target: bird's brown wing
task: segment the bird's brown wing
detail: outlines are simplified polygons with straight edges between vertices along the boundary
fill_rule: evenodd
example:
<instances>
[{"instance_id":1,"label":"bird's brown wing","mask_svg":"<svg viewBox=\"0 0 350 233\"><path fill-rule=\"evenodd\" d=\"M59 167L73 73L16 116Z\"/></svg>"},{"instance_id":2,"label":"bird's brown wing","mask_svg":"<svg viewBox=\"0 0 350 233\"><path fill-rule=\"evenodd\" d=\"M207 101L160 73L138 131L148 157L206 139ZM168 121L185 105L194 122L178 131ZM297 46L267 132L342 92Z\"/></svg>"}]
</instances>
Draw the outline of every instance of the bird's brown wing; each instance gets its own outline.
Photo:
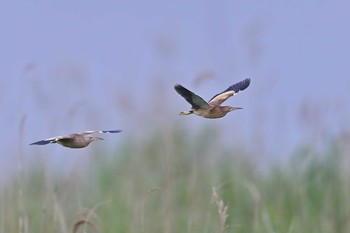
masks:
<instances>
[{"instance_id":1,"label":"bird's brown wing","mask_svg":"<svg viewBox=\"0 0 350 233\"><path fill-rule=\"evenodd\" d=\"M206 109L210 109L211 107L204 99L192 92L187 89L181 85L179 84L178 84L174 86L174 88L177 92L179 94L189 103L192 105L192 109L198 109L202 108Z\"/></svg>"},{"instance_id":2,"label":"bird's brown wing","mask_svg":"<svg viewBox=\"0 0 350 233\"><path fill-rule=\"evenodd\" d=\"M245 90L250 84L250 80L249 78L242 81L232 85L229 87L224 91L212 97L208 103L213 106L218 106L222 104L225 100L241 91Z\"/></svg>"},{"instance_id":3,"label":"bird's brown wing","mask_svg":"<svg viewBox=\"0 0 350 233\"><path fill-rule=\"evenodd\" d=\"M99 133L118 133L122 131L120 130L93 130L89 131L85 131L77 134L81 135L85 135Z\"/></svg>"}]
</instances>

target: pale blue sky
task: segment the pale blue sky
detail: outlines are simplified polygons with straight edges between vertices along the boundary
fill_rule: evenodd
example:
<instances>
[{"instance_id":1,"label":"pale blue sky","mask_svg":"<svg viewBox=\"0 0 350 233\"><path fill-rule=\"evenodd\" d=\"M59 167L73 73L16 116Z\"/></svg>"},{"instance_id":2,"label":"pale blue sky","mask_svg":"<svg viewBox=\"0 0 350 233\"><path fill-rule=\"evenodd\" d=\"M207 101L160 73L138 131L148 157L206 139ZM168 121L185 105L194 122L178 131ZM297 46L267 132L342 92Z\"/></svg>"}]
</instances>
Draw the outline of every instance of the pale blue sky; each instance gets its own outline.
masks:
<instances>
[{"instance_id":1,"label":"pale blue sky","mask_svg":"<svg viewBox=\"0 0 350 233\"><path fill-rule=\"evenodd\" d=\"M84 153L56 147L34 148L26 145L30 142L56 135L91 129L124 129L123 134L104 140L112 147L128 135L137 135L141 138L151 130L164 124L180 124L197 130L201 127L212 126L228 133L224 141L259 148L273 159L287 156L302 142L322 143L325 137L332 137L340 132L349 130L350 78L350 19L348 12L350 4L342 1L274 1L157 1L2 1L0 9L0 51L1 125L3 132L0 137L2 143L1 164L9 167L16 164L19 143L21 143L24 156L31 156L39 151L59 156L63 153ZM230 114L226 118L214 121L195 117L181 118L176 114L190 106L173 91L174 83L181 83L208 99L231 84L247 77L252 78L252 85L246 90L228 101L227 105L242 106L244 110ZM205 71L214 73L213 78L198 86L194 85L194 78ZM161 112L155 108L155 99L158 104L166 104L172 107L153 120L152 116ZM311 105L309 121L300 120L300 108ZM23 143L18 141L20 118L27 116L24 126ZM130 109L123 109L124 104L131 104ZM155 90L154 85L159 85L160 91Z\"/></svg>"}]
</instances>

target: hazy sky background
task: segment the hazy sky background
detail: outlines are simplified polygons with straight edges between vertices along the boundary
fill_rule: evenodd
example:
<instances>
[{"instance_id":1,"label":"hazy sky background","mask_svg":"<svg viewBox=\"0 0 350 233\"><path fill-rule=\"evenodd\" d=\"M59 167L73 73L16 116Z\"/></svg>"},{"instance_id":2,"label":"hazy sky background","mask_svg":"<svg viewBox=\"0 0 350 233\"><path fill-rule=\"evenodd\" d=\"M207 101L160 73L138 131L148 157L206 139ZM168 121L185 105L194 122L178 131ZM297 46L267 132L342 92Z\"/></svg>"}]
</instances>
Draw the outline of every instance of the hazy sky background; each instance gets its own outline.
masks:
<instances>
[{"instance_id":1,"label":"hazy sky background","mask_svg":"<svg viewBox=\"0 0 350 233\"><path fill-rule=\"evenodd\" d=\"M71 150L57 146L37 147L27 146L31 142L53 136L93 129L124 129L122 134L105 136L106 140L95 147L109 146L112 150L126 137L135 136L142 140L153 129L174 125L188 127L196 133L201 127L210 127L224 133L223 142L236 144L255 151L259 151L272 161L288 157L298 145L310 143L320 145L341 133L349 132L350 76L350 19L348 11L350 4L345 1L282 1L278 0L260 1L156 1L74 1L63 0L59 1L2 1L0 9L0 73L1 139L0 169L15 166L20 153L27 158L39 153L62 157L83 154L95 149ZM208 120L193 116L185 118L178 116L178 112L189 109L189 105L173 89L174 83L180 83L208 99L218 92L247 77L252 79L251 87L228 101L227 105L239 106L245 109L230 114L220 120ZM21 118L23 120L23 134L19 134ZM198 77L202 77L204 81L197 83Z\"/></svg>"}]
</instances>

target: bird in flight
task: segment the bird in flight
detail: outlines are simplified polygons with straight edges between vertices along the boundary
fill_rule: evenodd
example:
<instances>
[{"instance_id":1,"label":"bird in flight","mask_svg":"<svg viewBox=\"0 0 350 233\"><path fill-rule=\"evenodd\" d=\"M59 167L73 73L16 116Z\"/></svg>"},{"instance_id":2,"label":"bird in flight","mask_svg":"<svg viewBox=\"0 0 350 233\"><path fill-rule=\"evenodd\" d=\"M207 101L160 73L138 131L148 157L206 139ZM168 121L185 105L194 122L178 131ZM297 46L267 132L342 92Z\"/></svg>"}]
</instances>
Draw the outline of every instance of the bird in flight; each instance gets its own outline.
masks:
<instances>
[{"instance_id":1,"label":"bird in flight","mask_svg":"<svg viewBox=\"0 0 350 233\"><path fill-rule=\"evenodd\" d=\"M202 117L211 119L224 117L227 113L235 110L243 109L239 107L223 106L220 105L230 97L233 96L239 92L245 90L250 84L250 79L248 78L244 80L232 85L222 92L217 94L213 97L207 102L201 97L187 89L179 84L175 85L174 87L178 94L180 94L186 101L192 105L192 109L190 111L186 111L180 112L180 115L186 115L195 114Z\"/></svg>"},{"instance_id":2,"label":"bird in flight","mask_svg":"<svg viewBox=\"0 0 350 233\"><path fill-rule=\"evenodd\" d=\"M86 137L85 135L100 133L118 133L122 131L120 130L110 130L106 131L95 130L91 131L86 131L79 133L75 133L63 136L57 136L32 143L29 145L44 145L53 143L57 143L65 147L74 148L83 148L89 145L91 142L99 140L103 140L103 138L95 137Z\"/></svg>"}]
</instances>

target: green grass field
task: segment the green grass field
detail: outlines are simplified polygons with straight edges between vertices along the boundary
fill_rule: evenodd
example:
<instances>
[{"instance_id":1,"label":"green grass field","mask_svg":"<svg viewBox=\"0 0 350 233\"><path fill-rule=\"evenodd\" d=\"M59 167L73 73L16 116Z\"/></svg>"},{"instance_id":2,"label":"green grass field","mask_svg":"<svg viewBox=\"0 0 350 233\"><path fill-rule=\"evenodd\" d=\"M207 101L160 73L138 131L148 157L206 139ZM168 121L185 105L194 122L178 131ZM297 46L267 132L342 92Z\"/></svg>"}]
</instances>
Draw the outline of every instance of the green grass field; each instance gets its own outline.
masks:
<instances>
[{"instance_id":1,"label":"green grass field","mask_svg":"<svg viewBox=\"0 0 350 233\"><path fill-rule=\"evenodd\" d=\"M166 134L159 132L141 142L132 140L127 140L112 151L97 151L86 156L86 160L66 174L62 172L49 170L45 161L45 156L34 156L42 159L24 167L21 173L9 180L0 190L0 233L26 232L35 233L73 232L74 225L79 226L75 232L95 232L114 233L118 232L147 233L211 233L215 232L270 233L297 233L350 232L350 178L345 153L336 141L330 144L324 152L315 152L312 146L299 149L289 160L282 164L271 164L267 167L261 168L258 161L254 161L255 156L248 149L233 147L220 147L218 142L200 134L192 139L176 131Z\"/></svg>"}]
</instances>

